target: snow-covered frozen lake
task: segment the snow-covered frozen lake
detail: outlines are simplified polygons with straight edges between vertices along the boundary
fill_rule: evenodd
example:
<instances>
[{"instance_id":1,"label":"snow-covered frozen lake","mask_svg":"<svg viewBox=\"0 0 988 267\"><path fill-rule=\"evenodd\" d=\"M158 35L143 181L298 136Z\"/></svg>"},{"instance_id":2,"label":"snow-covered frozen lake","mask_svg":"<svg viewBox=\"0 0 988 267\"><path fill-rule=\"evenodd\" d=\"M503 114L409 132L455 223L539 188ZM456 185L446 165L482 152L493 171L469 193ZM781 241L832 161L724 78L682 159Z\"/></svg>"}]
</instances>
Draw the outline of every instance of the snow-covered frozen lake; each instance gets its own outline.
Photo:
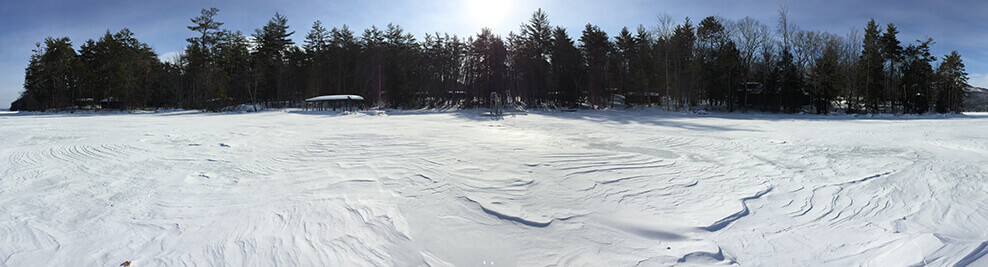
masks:
<instances>
[{"instance_id":1,"label":"snow-covered frozen lake","mask_svg":"<svg viewBox=\"0 0 988 267\"><path fill-rule=\"evenodd\" d=\"M901 266L917 264L988 267L988 113L940 118L866 118L735 114L689 115L651 111L584 111L573 113L539 112L493 120L476 112L391 112L387 115L354 114L345 116L277 111L248 114L208 114L192 112L99 115L85 114L42 115L0 114L0 266L117 266L127 260L138 266L224 265L231 266L448 266L611 266L722 265L769 266Z\"/></svg>"}]
</instances>

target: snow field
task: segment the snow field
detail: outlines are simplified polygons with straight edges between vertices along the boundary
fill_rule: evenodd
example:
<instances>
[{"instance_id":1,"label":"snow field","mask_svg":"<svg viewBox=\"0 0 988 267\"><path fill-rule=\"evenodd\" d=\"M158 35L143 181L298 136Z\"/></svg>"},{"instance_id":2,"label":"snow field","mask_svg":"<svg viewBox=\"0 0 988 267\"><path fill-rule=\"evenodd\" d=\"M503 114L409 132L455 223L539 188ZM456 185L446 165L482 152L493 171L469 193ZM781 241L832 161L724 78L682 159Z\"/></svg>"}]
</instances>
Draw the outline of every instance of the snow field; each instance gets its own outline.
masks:
<instances>
[{"instance_id":1,"label":"snow field","mask_svg":"<svg viewBox=\"0 0 988 267\"><path fill-rule=\"evenodd\" d=\"M751 265L984 266L988 261L988 113L952 117L868 118L736 114L690 115L652 111L582 111L574 113L538 112L495 120L472 111L333 114L277 111L246 114L209 114L199 113L39 115L0 113L0 266L75 265L115 266L130 260L137 266L211 265L282 266L489 266L542 265L581 266Z\"/></svg>"}]
</instances>

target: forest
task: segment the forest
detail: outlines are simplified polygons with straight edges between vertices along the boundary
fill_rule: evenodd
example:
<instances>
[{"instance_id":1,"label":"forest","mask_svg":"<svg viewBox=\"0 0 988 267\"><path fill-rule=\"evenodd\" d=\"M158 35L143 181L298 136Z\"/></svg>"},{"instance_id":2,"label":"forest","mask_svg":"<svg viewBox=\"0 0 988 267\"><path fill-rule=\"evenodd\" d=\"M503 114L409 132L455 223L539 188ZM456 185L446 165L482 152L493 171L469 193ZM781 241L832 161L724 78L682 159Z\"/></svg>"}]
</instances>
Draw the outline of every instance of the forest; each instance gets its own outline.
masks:
<instances>
[{"instance_id":1,"label":"forest","mask_svg":"<svg viewBox=\"0 0 988 267\"><path fill-rule=\"evenodd\" d=\"M486 28L468 38L435 32L418 39L398 25L372 27L358 33L346 26L328 28L317 20L308 28L300 45L291 39L297 33L289 26L287 18L277 13L262 27L249 34L224 28L213 7L190 19L187 47L175 60L161 60L149 44L137 40L128 28L80 43L77 50L68 37L49 37L37 45L25 71L24 92L11 106L12 110L57 111L84 109L134 109L179 108L218 111L228 107L246 105L271 108L298 107L308 97L335 94L362 95L376 108L471 108L487 106L494 96L520 108L595 109L649 106L675 110L693 110L832 113L893 113L962 112L967 78L961 57L956 51L939 57L931 53L932 39L902 42L895 24L882 25L872 19L859 31L842 34L798 29L784 8L779 8L778 19L772 27L749 17L737 20L710 16L697 21L687 18L677 24L669 15L659 16L656 25L625 28L613 35L590 23L578 31L551 25L548 14L540 8L517 31L501 37Z\"/></svg>"}]
</instances>

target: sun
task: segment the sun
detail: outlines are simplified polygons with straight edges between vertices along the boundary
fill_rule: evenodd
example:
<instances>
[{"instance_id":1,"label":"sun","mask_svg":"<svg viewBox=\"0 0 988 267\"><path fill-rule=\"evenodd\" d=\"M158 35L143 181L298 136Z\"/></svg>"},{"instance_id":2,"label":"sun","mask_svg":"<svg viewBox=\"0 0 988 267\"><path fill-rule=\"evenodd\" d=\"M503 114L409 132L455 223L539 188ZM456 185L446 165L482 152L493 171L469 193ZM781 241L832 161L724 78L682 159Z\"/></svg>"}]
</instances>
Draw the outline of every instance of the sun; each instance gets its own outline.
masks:
<instances>
[{"instance_id":1,"label":"sun","mask_svg":"<svg viewBox=\"0 0 988 267\"><path fill-rule=\"evenodd\" d=\"M471 19L485 27L493 27L500 23L506 16L512 2L508 0L466 0L467 13L469 14Z\"/></svg>"}]
</instances>

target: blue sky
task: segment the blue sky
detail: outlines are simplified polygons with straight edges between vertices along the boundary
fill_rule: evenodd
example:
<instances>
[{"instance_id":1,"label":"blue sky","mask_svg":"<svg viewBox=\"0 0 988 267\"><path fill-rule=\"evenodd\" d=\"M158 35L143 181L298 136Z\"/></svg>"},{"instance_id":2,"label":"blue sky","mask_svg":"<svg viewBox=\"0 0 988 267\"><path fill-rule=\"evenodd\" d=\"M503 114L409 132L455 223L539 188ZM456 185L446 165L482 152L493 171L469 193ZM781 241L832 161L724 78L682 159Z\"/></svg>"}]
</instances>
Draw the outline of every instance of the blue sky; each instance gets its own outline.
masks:
<instances>
[{"instance_id":1,"label":"blue sky","mask_svg":"<svg viewBox=\"0 0 988 267\"><path fill-rule=\"evenodd\" d=\"M292 36L300 42L314 20L320 20L329 27L347 24L358 33L372 25L399 24L421 40L425 33L446 32L463 36L473 34L486 25L501 35L515 30L538 8L546 9L553 24L568 28L576 36L587 22L599 25L612 36L623 26L654 25L659 14L670 14L678 23L688 16L696 20L711 15L734 19L750 16L774 28L778 6L782 3L788 4L791 18L801 29L827 31L843 34L853 29L862 29L870 17L881 23L896 23L901 31L900 40L905 42L932 37L936 42L934 52L940 56L955 49L962 54L974 85L988 88L988 8L988 0L918 0L886 1L836 0L816 1L742 0L579 0L563 1L541 0L383 0L344 1L328 0L264 1L260 0L144 1L97 0L87 1L29 0L5 0L0 7L0 108L6 108L22 91L23 73L34 45L48 36L69 36L77 48L84 40L98 37L107 30L116 31L125 27L130 28L139 40L150 44L156 52L167 57L183 49L186 40L192 33L186 29L190 18L197 15L202 8L215 7L221 9L217 19L226 23L224 27L249 34L261 26L276 12L285 15L296 34Z\"/></svg>"}]
</instances>

